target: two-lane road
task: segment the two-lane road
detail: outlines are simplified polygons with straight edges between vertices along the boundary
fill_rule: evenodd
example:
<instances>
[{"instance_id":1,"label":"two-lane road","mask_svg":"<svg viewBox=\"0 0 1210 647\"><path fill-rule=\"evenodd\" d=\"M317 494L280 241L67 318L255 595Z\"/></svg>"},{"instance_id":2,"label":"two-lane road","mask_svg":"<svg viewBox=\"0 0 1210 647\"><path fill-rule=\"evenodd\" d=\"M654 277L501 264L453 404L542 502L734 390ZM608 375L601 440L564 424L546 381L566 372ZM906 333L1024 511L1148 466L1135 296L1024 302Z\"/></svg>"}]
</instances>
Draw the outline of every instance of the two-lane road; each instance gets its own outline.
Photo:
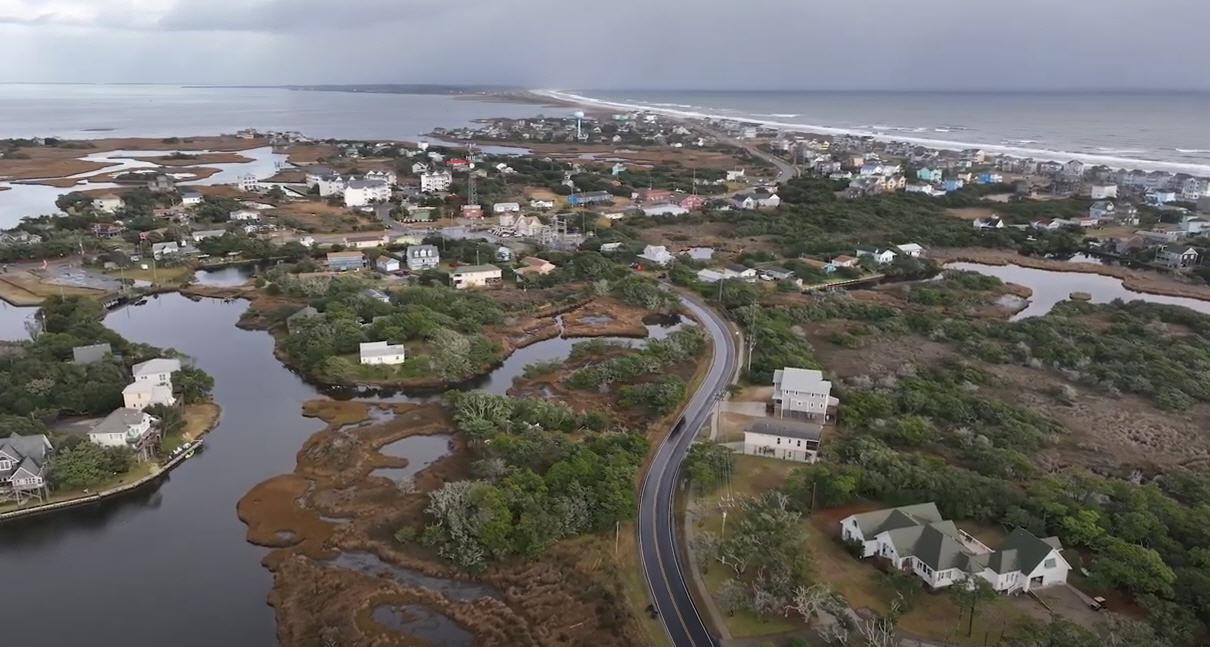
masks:
<instances>
[{"instance_id":1,"label":"two-lane road","mask_svg":"<svg viewBox=\"0 0 1210 647\"><path fill-rule=\"evenodd\" d=\"M710 414L715 401L731 381L738 363L736 336L722 317L692 297L681 296L682 304L696 316L713 342L713 356L707 373L685 410L681 421L658 448L641 486L637 530L641 564L655 606L674 646L716 647L718 642L699 612L690 591L689 577L677 546L674 500L678 489L681 465L697 432Z\"/></svg>"}]
</instances>

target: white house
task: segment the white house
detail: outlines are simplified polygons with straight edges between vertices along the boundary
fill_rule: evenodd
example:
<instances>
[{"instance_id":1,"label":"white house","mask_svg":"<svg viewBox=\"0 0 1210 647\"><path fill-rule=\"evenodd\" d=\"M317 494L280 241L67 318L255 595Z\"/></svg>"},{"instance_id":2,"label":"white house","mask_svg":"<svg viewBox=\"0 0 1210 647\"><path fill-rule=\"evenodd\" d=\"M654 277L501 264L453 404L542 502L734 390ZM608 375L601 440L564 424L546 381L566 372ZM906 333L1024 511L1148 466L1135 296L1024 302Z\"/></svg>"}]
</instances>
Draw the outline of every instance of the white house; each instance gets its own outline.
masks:
<instances>
[{"instance_id":1,"label":"white house","mask_svg":"<svg viewBox=\"0 0 1210 647\"><path fill-rule=\"evenodd\" d=\"M494 256L495 256L495 260L503 262L511 262L513 255L512 249L506 246L501 245L496 248Z\"/></svg>"},{"instance_id":2,"label":"white house","mask_svg":"<svg viewBox=\"0 0 1210 647\"><path fill-rule=\"evenodd\" d=\"M726 176L725 180L728 182L738 181L743 179L745 176L745 169L738 169L730 170L726 171Z\"/></svg>"},{"instance_id":3,"label":"white house","mask_svg":"<svg viewBox=\"0 0 1210 647\"><path fill-rule=\"evenodd\" d=\"M896 245L896 249L902 254L909 257L918 258L923 255L924 249L921 245L914 243L905 243L907 244Z\"/></svg>"},{"instance_id":4,"label":"white house","mask_svg":"<svg viewBox=\"0 0 1210 647\"><path fill-rule=\"evenodd\" d=\"M382 202L390 199L391 195L390 185L386 181L375 179L366 179L362 180L352 180L347 183L344 192L344 206L353 208L364 206L376 202Z\"/></svg>"},{"instance_id":5,"label":"white house","mask_svg":"<svg viewBox=\"0 0 1210 647\"><path fill-rule=\"evenodd\" d=\"M167 242L153 243L151 248L153 258L158 260L167 255L178 255L181 251L181 246L175 241L169 241Z\"/></svg>"},{"instance_id":6,"label":"white house","mask_svg":"<svg viewBox=\"0 0 1210 647\"><path fill-rule=\"evenodd\" d=\"M397 184L397 175L395 171L387 169L388 170L372 170L365 173L364 178L365 180L374 181L379 181L384 183L389 187Z\"/></svg>"},{"instance_id":7,"label":"white house","mask_svg":"<svg viewBox=\"0 0 1210 647\"><path fill-rule=\"evenodd\" d=\"M173 373L181 370L182 366L180 359L157 358L136 364L132 368L133 379L137 382L144 382L155 385L163 385L172 386L171 378Z\"/></svg>"},{"instance_id":8,"label":"white house","mask_svg":"<svg viewBox=\"0 0 1210 647\"><path fill-rule=\"evenodd\" d=\"M240 177L237 183L237 185L242 192L257 192L260 188L260 183L256 176L251 174L245 174Z\"/></svg>"},{"instance_id":9,"label":"white house","mask_svg":"<svg viewBox=\"0 0 1210 647\"><path fill-rule=\"evenodd\" d=\"M160 404L167 406L175 404L171 385L157 384L136 381L126 386L122 391L125 408L137 410L141 410L153 405Z\"/></svg>"},{"instance_id":10,"label":"white house","mask_svg":"<svg viewBox=\"0 0 1210 647\"><path fill-rule=\"evenodd\" d=\"M371 342L361 343L359 347L360 363L364 365L397 365L405 362L405 350L403 345L392 345L385 341Z\"/></svg>"},{"instance_id":11,"label":"white house","mask_svg":"<svg viewBox=\"0 0 1210 647\"><path fill-rule=\"evenodd\" d=\"M203 199L203 193L190 190L181 192L182 206L193 206L201 203Z\"/></svg>"},{"instance_id":12,"label":"white house","mask_svg":"<svg viewBox=\"0 0 1210 647\"><path fill-rule=\"evenodd\" d=\"M411 172L417 175L425 173L430 169L427 163L421 162L415 162L411 168Z\"/></svg>"},{"instance_id":13,"label":"white house","mask_svg":"<svg viewBox=\"0 0 1210 647\"><path fill-rule=\"evenodd\" d=\"M439 265L440 261L440 256L439 249L434 245L414 245L408 247L406 251L406 264L409 271L416 272L433 269Z\"/></svg>"},{"instance_id":14,"label":"white house","mask_svg":"<svg viewBox=\"0 0 1210 647\"><path fill-rule=\"evenodd\" d=\"M812 463L817 460L822 434L822 426L814 423L780 419L758 419L747 427L744 432L743 453L749 455L766 456L784 460Z\"/></svg>"},{"instance_id":15,"label":"white house","mask_svg":"<svg viewBox=\"0 0 1210 647\"><path fill-rule=\"evenodd\" d=\"M1066 582L1071 567L1061 555L1062 545L1056 537L1040 539L1022 528L1015 529L995 551L942 517L933 502L852 515L841 520L841 536L847 541L860 543L862 557L875 557L888 561L891 567L917 575L933 590L980 577L998 592L1008 594L1028 591Z\"/></svg>"},{"instance_id":16,"label":"white house","mask_svg":"<svg viewBox=\"0 0 1210 647\"><path fill-rule=\"evenodd\" d=\"M493 214L520 213L520 203L512 202L493 203Z\"/></svg>"},{"instance_id":17,"label":"white house","mask_svg":"<svg viewBox=\"0 0 1210 647\"><path fill-rule=\"evenodd\" d=\"M865 257L871 257L878 265L886 265L892 263L897 255L895 251L888 249L859 249L855 250L858 258Z\"/></svg>"},{"instance_id":18,"label":"white house","mask_svg":"<svg viewBox=\"0 0 1210 647\"><path fill-rule=\"evenodd\" d=\"M673 261L673 255L667 251L666 246L647 245L638 257L660 266L665 266L669 264Z\"/></svg>"},{"instance_id":19,"label":"white house","mask_svg":"<svg viewBox=\"0 0 1210 647\"><path fill-rule=\"evenodd\" d=\"M341 194L345 191L346 183L345 179L338 175L334 174L328 176L324 176L317 179L316 186L321 197L326 197Z\"/></svg>"},{"instance_id":20,"label":"white house","mask_svg":"<svg viewBox=\"0 0 1210 647\"><path fill-rule=\"evenodd\" d=\"M620 242L607 242L609 243L604 243L600 246L599 250L602 254L615 253L622 250L624 245Z\"/></svg>"},{"instance_id":21,"label":"white house","mask_svg":"<svg viewBox=\"0 0 1210 647\"><path fill-rule=\"evenodd\" d=\"M830 395L832 385L830 381L823 379L822 372L815 370L788 367L774 371L772 397L775 415L781 417L798 417L812 419L825 419L839 402Z\"/></svg>"},{"instance_id":22,"label":"white house","mask_svg":"<svg viewBox=\"0 0 1210 647\"><path fill-rule=\"evenodd\" d=\"M459 267L450 272L451 285L456 289L465 289L477 287L485 287L499 284L502 280L502 270L494 265L478 265L476 266L465 266Z\"/></svg>"},{"instance_id":23,"label":"white house","mask_svg":"<svg viewBox=\"0 0 1210 647\"><path fill-rule=\"evenodd\" d=\"M315 165L316 166L310 166L305 169L305 182L309 188L318 186L321 181L338 175L335 171L328 167Z\"/></svg>"},{"instance_id":24,"label":"white house","mask_svg":"<svg viewBox=\"0 0 1210 647\"><path fill-rule=\"evenodd\" d=\"M675 215L683 215L689 213L689 210L675 203L658 203L642 207L644 214L648 216Z\"/></svg>"},{"instance_id":25,"label":"white house","mask_svg":"<svg viewBox=\"0 0 1210 647\"><path fill-rule=\"evenodd\" d=\"M344 242L345 246L355 249L372 249L389 244L389 237L385 234L363 234L359 235L349 235L344 238Z\"/></svg>"},{"instance_id":26,"label":"white house","mask_svg":"<svg viewBox=\"0 0 1210 647\"><path fill-rule=\"evenodd\" d=\"M555 205L554 201L537 199L531 199L530 202L530 207L536 209L553 209Z\"/></svg>"},{"instance_id":27,"label":"white house","mask_svg":"<svg viewBox=\"0 0 1210 647\"><path fill-rule=\"evenodd\" d=\"M690 259L700 261L708 261L712 259L715 253L714 247L692 247L683 252L683 254L688 256Z\"/></svg>"},{"instance_id":28,"label":"white house","mask_svg":"<svg viewBox=\"0 0 1210 647\"><path fill-rule=\"evenodd\" d=\"M1116 210L1116 203L1109 201L1101 200L1093 203L1089 206L1088 213L1089 218L1096 220L1106 220L1114 217Z\"/></svg>"},{"instance_id":29,"label":"white house","mask_svg":"<svg viewBox=\"0 0 1210 647\"><path fill-rule=\"evenodd\" d=\"M428 193L446 191L452 186L452 175L447 171L438 171L436 172L426 172L421 174L421 191Z\"/></svg>"},{"instance_id":30,"label":"white house","mask_svg":"<svg viewBox=\"0 0 1210 647\"><path fill-rule=\"evenodd\" d=\"M239 222L249 222L258 221L262 218L258 210L252 209L240 209L228 213L229 220Z\"/></svg>"},{"instance_id":31,"label":"white house","mask_svg":"<svg viewBox=\"0 0 1210 647\"><path fill-rule=\"evenodd\" d=\"M994 215L992 216L976 218L972 223L974 228L979 230L998 229L1002 229L1005 225L1002 219Z\"/></svg>"},{"instance_id":32,"label":"white house","mask_svg":"<svg viewBox=\"0 0 1210 647\"><path fill-rule=\"evenodd\" d=\"M401 267L400 259L390 255L384 254L379 256L375 260L375 268L379 271L387 273L391 273L400 271Z\"/></svg>"},{"instance_id":33,"label":"white house","mask_svg":"<svg viewBox=\"0 0 1210 647\"><path fill-rule=\"evenodd\" d=\"M121 447L139 444L151 429L154 418L141 410L128 408L121 408L112 412L89 431L88 436L90 441L96 444L109 447Z\"/></svg>"},{"instance_id":34,"label":"white house","mask_svg":"<svg viewBox=\"0 0 1210 647\"><path fill-rule=\"evenodd\" d=\"M200 242L207 239L216 238L221 238L227 231L220 229L215 230L206 230L196 231L191 234L192 239L196 242Z\"/></svg>"},{"instance_id":35,"label":"white house","mask_svg":"<svg viewBox=\"0 0 1210 647\"><path fill-rule=\"evenodd\" d=\"M734 208L748 210L759 208L770 208L779 206L781 202L780 197L775 194L758 192L754 193L738 193L731 198L731 206Z\"/></svg>"},{"instance_id":36,"label":"white house","mask_svg":"<svg viewBox=\"0 0 1210 647\"><path fill-rule=\"evenodd\" d=\"M1092 200L1099 200L1116 199L1118 196L1118 188L1116 184L1095 184L1090 187L1090 196Z\"/></svg>"}]
</instances>

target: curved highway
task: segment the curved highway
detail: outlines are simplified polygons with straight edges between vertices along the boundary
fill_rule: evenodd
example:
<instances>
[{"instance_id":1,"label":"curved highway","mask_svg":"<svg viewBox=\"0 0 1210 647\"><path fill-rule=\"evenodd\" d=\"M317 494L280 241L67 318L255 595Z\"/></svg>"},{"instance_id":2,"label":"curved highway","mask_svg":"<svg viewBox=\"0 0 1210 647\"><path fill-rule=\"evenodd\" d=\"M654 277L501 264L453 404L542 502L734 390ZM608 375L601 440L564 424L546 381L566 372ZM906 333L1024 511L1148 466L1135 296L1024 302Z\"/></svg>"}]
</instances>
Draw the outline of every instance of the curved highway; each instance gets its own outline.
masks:
<instances>
[{"instance_id":1,"label":"curved highway","mask_svg":"<svg viewBox=\"0 0 1210 647\"><path fill-rule=\"evenodd\" d=\"M681 296L682 304L696 316L713 342L713 355L707 374L691 399L677 425L659 446L641 485L637 526L640 560L654 606L674 646L716 647L718 642L699 612L690 591L690 579L678 550L674 503L679 483L680 467L696 435L711 412L714 402L730 383L738 363L735 335L722 317L692 297Z\"/></svg>"}]
</instances>

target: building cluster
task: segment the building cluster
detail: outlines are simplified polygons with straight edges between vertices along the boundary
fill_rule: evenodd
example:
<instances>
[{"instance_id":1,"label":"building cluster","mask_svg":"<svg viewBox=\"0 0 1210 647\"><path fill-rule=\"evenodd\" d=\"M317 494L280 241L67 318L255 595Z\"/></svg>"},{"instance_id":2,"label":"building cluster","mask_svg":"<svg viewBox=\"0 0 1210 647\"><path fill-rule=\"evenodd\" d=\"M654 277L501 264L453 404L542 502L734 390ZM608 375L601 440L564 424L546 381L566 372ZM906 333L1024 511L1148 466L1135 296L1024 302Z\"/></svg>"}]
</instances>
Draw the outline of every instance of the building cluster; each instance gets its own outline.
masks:
<instances>
[{"instance_id":1,"label":"building cluster","mask_svg":"<svg viewBox=\"0 0 1210 647\"><path fill-rule=\"evenodd\" d=\"M451 129L437 128L432 134L443 139L512 142L572 143L638 145L659 145L675 147L696 146L709 146L716 143L712 137L702 136L681 124L659 114L642 111L616 113L600 117L594 115L545 117L521 119L494 119L477 126Z\"/></svg>"}]
</instances>

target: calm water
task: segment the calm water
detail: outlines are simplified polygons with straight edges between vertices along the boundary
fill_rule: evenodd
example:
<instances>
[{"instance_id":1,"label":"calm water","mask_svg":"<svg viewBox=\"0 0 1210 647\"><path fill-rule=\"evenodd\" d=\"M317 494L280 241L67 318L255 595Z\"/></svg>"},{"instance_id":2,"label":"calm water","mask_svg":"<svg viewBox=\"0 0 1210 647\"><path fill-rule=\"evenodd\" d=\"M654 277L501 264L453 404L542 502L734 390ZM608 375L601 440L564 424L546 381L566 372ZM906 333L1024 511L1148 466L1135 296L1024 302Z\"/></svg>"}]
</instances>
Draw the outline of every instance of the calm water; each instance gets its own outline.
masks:
<instances>
[{"instance_id":1,"label":"calm water","mask_svg":"<svg viewBox=\"0 0 1210 647\"><path fill-rule=\"evenodd\" d=\"M1210 176L1210 92L1083 93L923 92L791 92L605 91L583 90L575 95L617 103L645 106L676 114L717 116L752 120L804 131L880 135L939 148L979 147L1022 156L1066 159L1077 157L1114 166L1184 170Z\"/></svg>"},{"instance_id":2,"label":"calm water","mask_svg":"<svg viewBox=\"0 0 1210 647\"><path fill-rule=\"evenodd\" d=\"M295 130L316 138L414 139L438 126L459 128L478 118L532 116L542 111L540 107L513 103L491 103L455 99L449 96L301 91L267 88L191 88L167 85L80 85L0 84L0 137L57 136L71 138L124 137L159 137L229 133L245 128L268 130Z\"/></svg>"},{"instance_id":3,"label":"calm water","mask_svg":"<svg viewBox=\"0 0 1210 647\"><path fill-rule=\"evenodd\" d=\"M301 417L301 403L320 394L273 358L273 340L266 332L241 330L234 326L247 304L208 299L195 302L173 293L151 298L146 305L119 309L108 316L105 324L132 340L183 351L215 378L214 398L224 409L219 427L207 437L204 451L175 469L159 489L97 507L0 526L0 572L25 583L22 596L11 596L0 608L6 644L41 647L90 644L159 647L170 635L173 646L272 645L275 637L273 611L265 603L272 577L259 563L266 551L245 541L246 529L236 516L236 502L252 487L267 478L294 470L296 452L318 428L316 421ZM502 394L529 362L565 358L575 340L557 338L529 346L483 381L483 389ZM413 460L408 469L419 470L448 450L449 437L427 436L388 446L385 451ZM424 585L459 599L497 594L482 584L427 578ZM406 579L426 576L397 570L371 556L351 555L338 558L339 565L387 572ZM33 309L0 307L0 332L23 332L21 322ZM664 336L678 325L666 322L648 327L654 336ZM64 609L70 609L72 622L62 622ZM461 634L452 628L446 637L456 641Z\"/></svg>"},{"instance_id":4,"label":"calm water","mask_svg":"<svg viewBox=\"0 0 1210 647\"><path fill-rule=\"evenodd\" d=\"M1117 299L1127 301L1140 300L1152 303L1183 306L1205 314L1210 314L1210 301L1137 292L1126 289L1119 278L1076 272L1061 272L1022 267L1015 265L998 266L964 262L945 264L945 269L969 270L996 277L1003 281L1027 286L1033 290L1028 307L1015 315L1012 320L1044 315L1049 312L1057 303L1068 300L1072 292L1086 292L1091 295L1093 303L1107 303Z\"/></svg>"}]
</instances>

